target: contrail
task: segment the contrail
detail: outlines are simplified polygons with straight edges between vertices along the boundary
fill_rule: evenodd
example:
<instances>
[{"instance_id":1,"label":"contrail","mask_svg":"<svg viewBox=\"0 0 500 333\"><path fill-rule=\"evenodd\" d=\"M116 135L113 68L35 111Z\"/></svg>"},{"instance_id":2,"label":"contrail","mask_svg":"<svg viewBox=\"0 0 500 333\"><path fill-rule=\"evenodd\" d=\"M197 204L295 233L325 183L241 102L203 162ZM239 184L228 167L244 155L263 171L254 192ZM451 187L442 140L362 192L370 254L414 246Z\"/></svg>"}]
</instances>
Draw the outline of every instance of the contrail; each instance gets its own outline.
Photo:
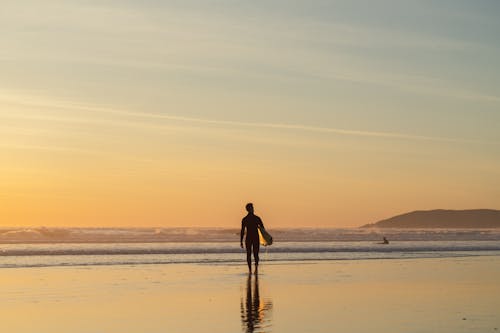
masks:
<instances>
[{"instance_id":1,"label":"contrail","mask_svg":"<svg viewBox=\"0 0 500 333\"><path fill-rule=\"evenodd\" d=\"M35 101L29 101L29 98L16 99L16 103L31 106L41 106L62 109L69 109L111 114L149 120L156 119L177 121L189 123L198 123L203 124L257 128L291 130L321 133L329 133L348 136L387 138L406 140L433 141L439 142L462 143L487 144L499 145L500 142L483 141L479 140L433 136L415 135L396 132L368 131L306 125L281 123L253 122L248 122L229 120L212 119L180 116L167 114L148 113L91 106L70 103ZM84 119L74 119L75 121L92 122ZM71 121L71 118L61 118L61 120ZM7 117L17 117L13 114L8 114ZM50 120L51 116L46 118ZM19 116L22 118L27 116Z\"/></svg>"},{"instance_id":2,"label":"contrail","mask_svg":"<svg viewBox=\"0 0 500 333\"><path fill-rule=\"evenodd\" d=\"M410 140L431 141L458 143L495 144L499 144L499 142L489 142L477 140L443 137L415 135L393 132L367 131L334 128L330 127L312 126L296 124L255 122L247 122L228 120L223 120L189 117L164 114L147 113L96 107L92 107L77 105L72 107L83 110L113 114L140 118L172 120L177 121L218 125L224 125L244 127L295 130L323 133L329 133L342 135L368 137L389 138Z\"/></svg>"}]
</instances>

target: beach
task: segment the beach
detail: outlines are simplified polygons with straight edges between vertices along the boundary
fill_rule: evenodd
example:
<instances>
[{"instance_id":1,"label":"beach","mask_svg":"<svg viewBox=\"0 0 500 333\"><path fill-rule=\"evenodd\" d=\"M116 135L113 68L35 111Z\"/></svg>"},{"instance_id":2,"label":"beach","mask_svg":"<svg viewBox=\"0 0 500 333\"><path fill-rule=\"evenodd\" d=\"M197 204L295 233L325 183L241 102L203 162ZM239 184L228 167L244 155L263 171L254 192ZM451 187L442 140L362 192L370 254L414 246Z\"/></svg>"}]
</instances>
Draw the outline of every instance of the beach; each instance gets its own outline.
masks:
<instances>
[{"instance_id":1,"label":"beach","mask_svg":"<svg viewBox=\"0 0 500 333\"><path fill-rule=\"evenodd\" d=\"M282 332L494 332L500 329L500 256L477 256L475 257L317 261L262 263L258 277L247 275L245 264L169 264L7 268L0 270L0 290L3 301L0 305L3 331L9 332Z\"/></svg>"}]
</instances>

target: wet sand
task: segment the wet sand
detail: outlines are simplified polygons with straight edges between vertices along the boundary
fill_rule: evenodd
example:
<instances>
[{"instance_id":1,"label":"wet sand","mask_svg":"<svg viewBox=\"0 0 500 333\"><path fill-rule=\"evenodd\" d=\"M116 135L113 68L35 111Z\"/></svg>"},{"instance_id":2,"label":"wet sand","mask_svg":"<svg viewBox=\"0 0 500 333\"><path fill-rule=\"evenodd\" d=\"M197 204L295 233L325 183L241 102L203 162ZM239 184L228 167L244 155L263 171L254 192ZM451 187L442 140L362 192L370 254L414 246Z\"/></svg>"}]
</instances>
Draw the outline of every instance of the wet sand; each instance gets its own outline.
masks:
<instances>
[{"instance_id":1,"label":"wet sand","mask_svg":"<svg viewBox=\"0 0 500 333\"><path fill-rule=\"evenodd\" d=\"M208 265L182 264L160 265L23 268L1 269L0 282L2 331L9 332L265 332L495 332L500 331L500 256L436 259L372 260L262 264L258 279L248 276L245 265Z\"/></svg>"}]
</instances>

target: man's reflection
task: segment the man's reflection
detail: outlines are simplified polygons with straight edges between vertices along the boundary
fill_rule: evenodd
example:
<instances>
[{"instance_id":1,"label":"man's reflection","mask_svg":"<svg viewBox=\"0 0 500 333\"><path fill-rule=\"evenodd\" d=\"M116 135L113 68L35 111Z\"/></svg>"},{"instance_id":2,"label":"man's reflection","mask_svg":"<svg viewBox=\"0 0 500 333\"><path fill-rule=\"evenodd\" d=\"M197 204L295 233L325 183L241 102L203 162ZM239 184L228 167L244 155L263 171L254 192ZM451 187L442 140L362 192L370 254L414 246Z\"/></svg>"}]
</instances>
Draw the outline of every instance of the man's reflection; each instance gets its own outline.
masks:
<instances>
[{"instance_id":1,"label":"man's reflection","mask_svg":"<svg viewBox=\"0 0 500 333\"><path fill-rule=\"evenodd\" d=\"M270 332L271 322L271 315L273 305L271 299L264 299L261 304L259 289L258 275L254 276L253 292L252 289L252 277L249 273L247 280L245 301L241 300L241 318L244 331L248 333L261 332Z\"/></svg>"}]
</instances>

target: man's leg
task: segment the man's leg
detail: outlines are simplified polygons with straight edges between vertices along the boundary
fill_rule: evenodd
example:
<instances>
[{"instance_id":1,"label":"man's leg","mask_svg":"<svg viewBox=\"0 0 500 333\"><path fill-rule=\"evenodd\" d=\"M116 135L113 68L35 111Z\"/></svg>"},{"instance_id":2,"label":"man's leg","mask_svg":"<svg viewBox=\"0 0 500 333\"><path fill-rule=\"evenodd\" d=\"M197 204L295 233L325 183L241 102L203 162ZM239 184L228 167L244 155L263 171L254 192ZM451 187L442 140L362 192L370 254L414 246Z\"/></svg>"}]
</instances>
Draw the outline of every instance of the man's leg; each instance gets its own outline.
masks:
<instances>
[{"instance_id":1,"label":"man's leg","mask_svg":"<svg viewBox=\"0 0 500 333\"><path fill-rule=\"evenodd\" d=\"M257 272L259 261L259 254L260 244L258 238L257 240L253 242L253 252L255 263L256 270Z\"/></svg>"}]
</instances>

